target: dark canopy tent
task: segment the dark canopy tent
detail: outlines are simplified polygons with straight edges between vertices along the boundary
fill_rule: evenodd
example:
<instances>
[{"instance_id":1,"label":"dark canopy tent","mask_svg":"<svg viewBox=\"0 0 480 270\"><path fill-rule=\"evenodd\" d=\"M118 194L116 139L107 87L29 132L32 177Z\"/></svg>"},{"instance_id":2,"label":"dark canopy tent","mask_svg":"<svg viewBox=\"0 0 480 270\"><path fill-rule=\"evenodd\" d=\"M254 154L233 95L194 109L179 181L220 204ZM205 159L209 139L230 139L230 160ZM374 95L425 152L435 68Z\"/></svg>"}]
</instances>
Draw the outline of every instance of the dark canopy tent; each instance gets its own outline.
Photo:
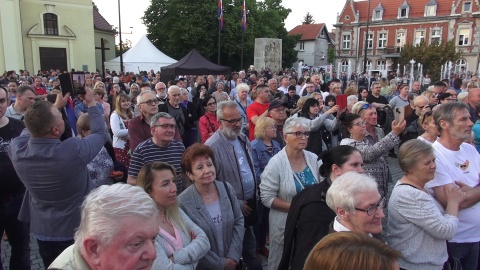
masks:
<instances>
[{"instance_id":1,"label":"dark canopy tent","mask_svg":"<svg viewBox=\"0 0 480 270\"><path fill-rule=\"evenodd\" d=\"M229 67L218 65L211 62L201 55L196 49L192 49L189 53L177 62L175 63L161 68L161 80L164 82L175 79L176 76L181 75L226 75L230 74L231 68Z\"/></svg>"}]
</instances>

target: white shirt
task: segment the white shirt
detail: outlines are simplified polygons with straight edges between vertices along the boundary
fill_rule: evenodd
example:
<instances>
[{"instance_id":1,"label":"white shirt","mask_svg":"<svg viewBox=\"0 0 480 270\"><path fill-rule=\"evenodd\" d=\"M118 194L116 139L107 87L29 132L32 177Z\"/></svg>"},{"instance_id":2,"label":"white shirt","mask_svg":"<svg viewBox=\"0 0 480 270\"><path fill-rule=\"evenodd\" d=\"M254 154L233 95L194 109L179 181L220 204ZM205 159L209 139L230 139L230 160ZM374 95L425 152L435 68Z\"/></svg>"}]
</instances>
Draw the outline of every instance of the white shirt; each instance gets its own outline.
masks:
<instances>
[{"instance_id":1,"label":"white shirt","mask_svg":"<svg viewBox=\"0 0 480 270\"><path fill-rule=\"evenodd\" d=\"M477 151L474 146L466 143L461 143L459 151L453 151L446 148L437 140L432 145L436 159L436 164L437 168L435 174L435 178L427 183L425 186L429 193L435 197L432 188L449 184L455 184L455 181L460 181L472 187L479 186L480 160L480 155ZM468 208L459 211L458 215L459 225L457 233L450 241L456 243L468 243L480 241L480 202Z\"/></svg>"}]
</instances>

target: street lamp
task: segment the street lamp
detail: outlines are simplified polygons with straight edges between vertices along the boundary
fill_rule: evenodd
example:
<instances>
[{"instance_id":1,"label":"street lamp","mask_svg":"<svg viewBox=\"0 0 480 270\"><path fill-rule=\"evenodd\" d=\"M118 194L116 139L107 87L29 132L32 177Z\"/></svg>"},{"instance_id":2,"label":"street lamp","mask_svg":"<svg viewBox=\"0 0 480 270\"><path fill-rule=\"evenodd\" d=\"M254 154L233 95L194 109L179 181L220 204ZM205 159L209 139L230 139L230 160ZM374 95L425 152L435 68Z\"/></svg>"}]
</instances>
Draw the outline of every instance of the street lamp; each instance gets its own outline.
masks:
<instances>
[{"instance_id":1,"label":"street lamp","mask_svg":"<svg viewBox=\"0 0 480 270\"><path fill-rule=\"evenodd\" d=\"M123 73L123 49L122 36L121 19L121 9L120 0L118 0L118 8L119 26L119 40L120 62L120 72Z\"/></svg>"},{"instance_id":2,"label":"street lamp","mask_svg":"<svg viewBox=\"0 0 480 270\"><path fill-rule=\"evenodd\" d=\"M370 5L371 1L369 0L368 1L367 18L366 29L365 38L364 55L364 63L363 68L366 75L367 72L367 54L368 36L370 17ZM373 43L373 40L372 41Z\"/></svg>"}]
</instances>

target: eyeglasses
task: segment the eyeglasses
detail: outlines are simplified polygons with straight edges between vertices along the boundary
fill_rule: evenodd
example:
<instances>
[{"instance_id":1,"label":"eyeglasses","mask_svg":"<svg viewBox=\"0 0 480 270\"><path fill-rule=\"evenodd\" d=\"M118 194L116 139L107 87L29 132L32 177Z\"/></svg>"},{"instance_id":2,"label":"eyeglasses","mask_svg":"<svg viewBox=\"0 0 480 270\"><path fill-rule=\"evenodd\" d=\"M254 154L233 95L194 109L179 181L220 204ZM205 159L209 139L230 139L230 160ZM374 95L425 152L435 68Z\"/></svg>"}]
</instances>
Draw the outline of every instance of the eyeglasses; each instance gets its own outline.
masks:
<instances>
[{"instance_id":1,"label":"eyeglasses","mask_svg":"<svg viewBox=\"0 0 480 270\"><path fill-rule=\"evenodd\" d=\"M293 134L298 138L302 138L304 135L307 139L309 137L311 132L309 131L304 132L298 131L294 132L289 132L285 134Z\"/></svg>"},{"instance_id":2,"label":"eyeglasses","mask_svg":"<svg viewBox=\"0 0 480 270\"><path fill-rule=\"evenodd\" d=\"M243 118L241 117L242 118L234 119L229 119L231 120L223 119L219 119L226 122L227 122L231 125L235 125L239 123L242 123L243 122Z\"/></svg>"},{"instance_id":3,"label":"eyeglasses","mask_svg":"<svg viewBox=\"0 0 480 270\"><path fill-rule=\"evenodd\" d=\"M216 105L216 102L210 102L212 103L207 103L207 107L208 106Z\"/></svg>"},{"instance_id":4,"label":"eyeglasses","mask_svg":"<svg viewBox=\"0 0 480 270\"><path fill-rule=\"evenodd\" d=\"M379 207L384 208L386 204L386 198L384 197L382 198L381 198L379 202L376 204L372 206L365 210L364 209L354 208L354 209L359 211L366 212L368 216L374 215L377 211Z\"/></svg>"},{"instance_id":5,"label":"eyeglasses","mask_svg":"<svg viewBox=\"0 0 480 270\"><path fill-rule=\"evenodd\" d=\"M171 128L171 129L175 129L176 125L174 124L159 124L157 125L153 125L152 128L156 127L160 127L164 129Z\"/></svg>"},{"instance_id":6,"label":"eyeglasses","mask_svg":"<svg viewBox=\"0 0 480 270\"><path fill-rule=\"evenodd\" d=\"M155 105L159 103L159 100L155 98L155 99L146 100L146 101L139 103L142 104L146 104L150 106Z\"/></svg>"},{"instance_id":7,"label":"eyeglasses","mask_svg":"<svg viewBox=\"0 0 480 270\"><path fill-rule=\"evenodd\" d=\"M362 126L366 125L366 121L359 121L361 122L353 123L352 122L352 126Z\"/></svg>"}]
</instances>

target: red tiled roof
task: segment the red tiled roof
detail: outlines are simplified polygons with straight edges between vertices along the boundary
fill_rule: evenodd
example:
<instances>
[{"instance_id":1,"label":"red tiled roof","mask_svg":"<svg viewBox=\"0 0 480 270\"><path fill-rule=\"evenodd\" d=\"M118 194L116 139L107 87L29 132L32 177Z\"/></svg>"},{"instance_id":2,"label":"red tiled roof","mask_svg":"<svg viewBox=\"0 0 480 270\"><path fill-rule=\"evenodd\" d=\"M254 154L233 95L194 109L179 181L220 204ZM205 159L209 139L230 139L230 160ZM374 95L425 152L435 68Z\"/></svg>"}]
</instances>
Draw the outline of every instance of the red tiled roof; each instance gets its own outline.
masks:
<instances>
[{"instance_id":1,"label":"red tiled roof","mask_svg":"<svg viewBox=\"0 0 480 270\"><path fill-rule=\"evenodd\" d=\"M311 40L315 40L325 25L324 23L320 23L318 24L305 24L299 25L294 28L288 32L288 35L301 35L300 41Z\"/></svg>"},{"instance_id":2,"label":"red tiled roof","mask_svg":"<svg viewBox=\"0 0 480 270\"><path fill-rule=\"evenodd\" d=\"M398 8L403 4L405 0L370 0L370 10L369 14L371 20L372 16L373 10L381 3L384 9L383 18L381 19L386 20L397 19L398 13ZM425 7L429 0L406 0L410 7L409 15L408 18L420 17L424 17ZM440 16L449 15L451 11L452 0L436 0L437 4L438 4L437 9L436 16ZM368 0L361 0L359 1L354 1L354 8L359 11L360 16L359 21L363 22L367 21ZM347 5L349 4L347 0Z\"/></svg>"},{"instance_id":3,"label":"red tiled roof","mask_svg":"<svg viewBox=\"0 0 480 270\"><path fill-rule=\"evenodd\" d=\"M93 8L93 12L94 28L100 30L106 31L110 31L114 32L115 30L111 27L113 26L106 21L106 20L99 12L96 8Z\"/></svg>"}]
</instances>

